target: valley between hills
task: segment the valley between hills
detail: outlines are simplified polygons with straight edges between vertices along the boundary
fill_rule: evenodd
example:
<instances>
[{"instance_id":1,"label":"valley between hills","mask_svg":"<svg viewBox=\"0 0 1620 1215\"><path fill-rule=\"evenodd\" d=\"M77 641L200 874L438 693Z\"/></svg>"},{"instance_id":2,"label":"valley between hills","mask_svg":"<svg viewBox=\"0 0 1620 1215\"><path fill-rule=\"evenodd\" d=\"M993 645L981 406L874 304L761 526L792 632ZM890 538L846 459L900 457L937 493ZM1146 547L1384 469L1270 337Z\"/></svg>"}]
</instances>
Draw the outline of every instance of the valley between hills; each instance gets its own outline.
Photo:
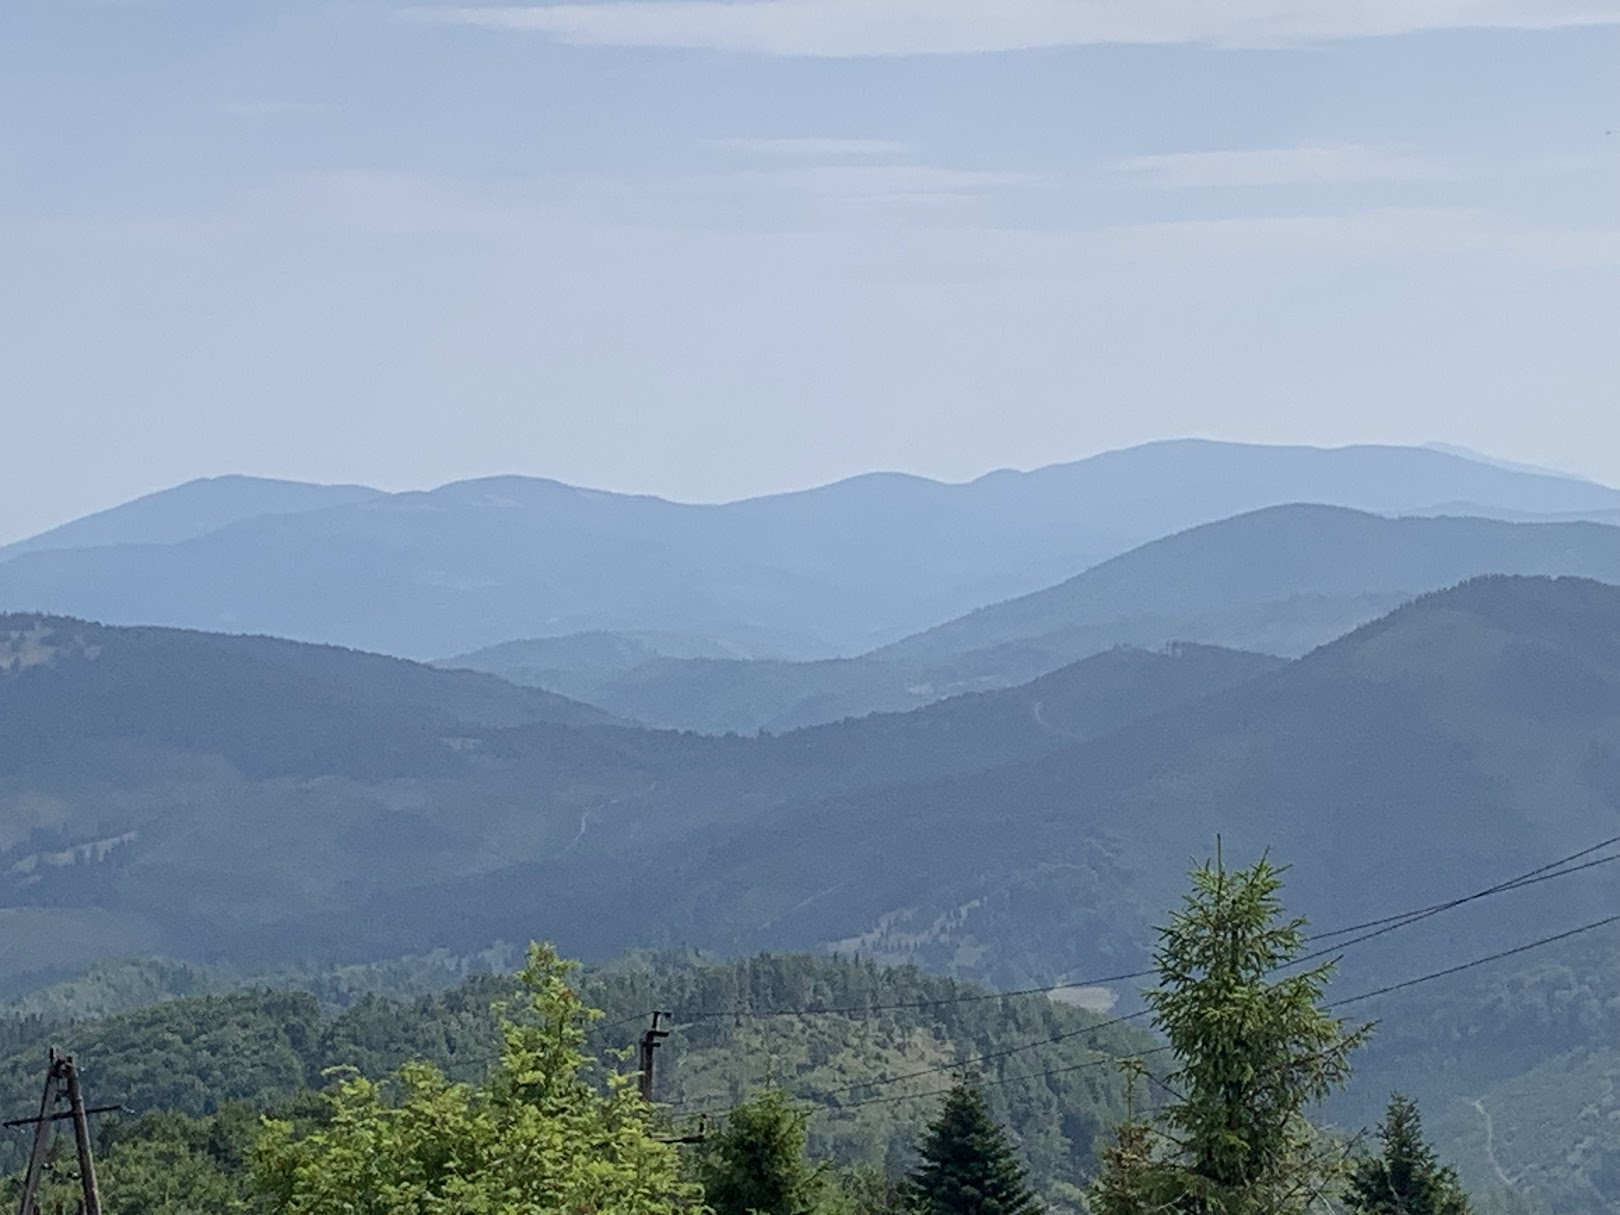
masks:
<instances>
[{"instance_id":1,"label":"valley between hills","mask_svg":"<svg viewBox=\"0 0 1620 1215\"><path fill-rule=\"evenodd\" d=\"M955 487L870 482L705 515L797 556L751 584L740 543L655 502L562 499L558 486L480 486L404 503L366 490L224 484L205 525L194 485L177 517L159 500L0 552L0 982L8 1001L6 1072L18 1089L47 1037L107 1059L106 1081L149 1106L214 1117L225 1101L290 1101L337 1063L383 1072L417 1053L470 1076L489 1058L488 1000L526 941L540 937L588 963L586 989L618 1021L652 1002L678 1005L668 1076L672 1102L742 1097L769 1074L809 1093L925 1057L943 1066L1043 1032L1102 1035L1041 1063L1077 1067L1096 1050L1151 1049L1135 1026L1102 1027L1142 1009L1140 973L1191 866L1212 854L1285 863L1288 906L1324 932L1489 892L1344 949L1333 996L1425 982L1366 1001L1379 1029L1328 1117L1361 1126L1396 1084L1417 1097L1473 1187L1570 1213L1608 1209L1617 1157L1602 1146L1620 1082L1611 1036L1620 976L1598 931L1445 976L1443 969L1603 920L1620 890L1606 852L1524 885L1514 876L1620 836L1620 536L1603 489L1446 458L1393 509L1386 466L1431 468L1433 453L1340 456L1333 502L1254 502L1214 520L1219 494L1142 509L1189 525L1144 539L1124 524L1032 532L1018 551L918 555L953 578L925 586L886 566L882 547L911 545L907 509L844 570L788 538L796 526L826 537L877 493L955 501ZM1126 1098L1115 1077L1060 1092L1011 1068L996 1106L1049 1188L1084 1171ZM412 527L414 561L490 516L548 530L544 579L518 585L490 574L518 532L495 538L422 595L426 566L378 565ZM896 1104L817 1123L813 1140L829 1158L883 1164L913 1139L925 1107ZM131 1044L160 1030L194 1042L210 1026L264 1049L220 1076L182 1082L184 1059L138 1069ZM1287 491L1326 467L1196 445L1177 452L1222 485L1233 461L1258 460ZM738 1001L799 1011L797 1030L680 1017ZM977 1011L826 1021L815 1009L908 1001ZM961 511L1049 491L1054 473L978 487ZM862 649L857 628L810 621L831 601L881 625ZM589 608L639 562L645 581L613 616ZM704 603L674 588L707 579ZM1468 494L1478 514L1439 509Z\"/></svg>"}]
</instances>

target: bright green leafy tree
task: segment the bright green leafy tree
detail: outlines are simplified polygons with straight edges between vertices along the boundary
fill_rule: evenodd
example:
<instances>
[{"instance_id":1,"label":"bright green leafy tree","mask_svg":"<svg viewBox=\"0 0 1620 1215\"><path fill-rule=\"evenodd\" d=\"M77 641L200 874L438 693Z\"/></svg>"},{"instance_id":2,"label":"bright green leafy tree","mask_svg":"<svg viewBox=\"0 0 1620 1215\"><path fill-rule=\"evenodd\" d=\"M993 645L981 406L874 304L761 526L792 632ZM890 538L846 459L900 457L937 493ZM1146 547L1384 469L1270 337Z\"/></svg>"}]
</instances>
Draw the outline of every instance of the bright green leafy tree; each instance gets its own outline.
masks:
<instances>
[{"instance_id":1,"label":"bright green leafy tree","mask_svg":"<svg viewBox=\"0 0 1620 1215\"><path fill-rule=\"evenodd\" d=\"M1349 1030L1323 1007L1322 995L1333 972L1332 963L1284 974L1305 952L1304 920L1286 918L1280 898L1281 871L1264 858L1248 869L1228 872L1218 862L1193 871L1192 888L1162 936L1154 958L1160 985L1146 995L1156 1025L1167 1039L1176 1061L1169 1076L1157 1083L1172 1096L1152 1124L1129 1123L1105 1155L1090 1201L1098 1215L1136 1215L1160 1210L1195 1215L1292 1215L1309 1210L1336 1186L1345 1156L1307 1122L1303 1111L1349 1078L1349 1055L1368 1029Z\"/></svg>"},{"instance_id":2,"label":"bright green leafy tree","mask_svg":"<svg viewBox=\"0 0 1620 1215\"><path fill-rule=\"evenodd\" d=\"M1348 1200L1349 1210L1366 1215L1470 1215L1471 1207L1453 1168L1441 1165L1423 1132L1420 1114L1414 1101L1399 1094L1393 1094L1378 1132L1379 1152L1363 1155L1356 1163L1350 1181Z\"/></svg>"},{"instance_id":3,"label":"bright green leafy tree","mask_svg":"<svg viewBox=\"0 0 1620 1215\"><path fill-rule=\"evenodd\" d=\"M1033 1215L1043 1209L1029 1186L1026 1175L1001 1127L991 1118L981 1093L972 1083L962 1078L949 1091L940 1114L930 1125L920 1147L920 1161L911 1174L909 1188L915 1209L921 1215Z\"/></svg>"},{"instance_id":4,"label":"bright green leafy tree","mask_svg":"<svg viewBox=\"0 0 1620 1215\"><path fill-rule=\"evenodd\" d=\"M766 1090L731 1110L722 1129L707 1139L699 1170L707 1203L717 1215L803 1215L816 1209L825 1189L820 1171L806 1162L806 1114L795 1108L779 1090Z\"/></svg>"},{"instance_id":5,"label":"bright green leafy tree","mask_svg":"<svg viewBox=\"0 0 1620 1215\"><path fill-rule=\"evenodd\" d=\"M521 979L527 994L527 1007L502 1019L502 1057L483 1086L452 1083L430 1064L408 1064L387 1086L356 1076L341 1081L330 1096L324 1124L304 1128L272 1122L254 1160L255 1179L273 1211L281 1215L666 1215L697 1208L698 1192L679 1178L675 1149L651 1137L648 1110L627 1076L609 1076L604 1091L591 1083L583 1047L587 1025L599 1014L584 1006L568 982L572 968L546 946L533 946Z\"/></svg>"}]
</instances>

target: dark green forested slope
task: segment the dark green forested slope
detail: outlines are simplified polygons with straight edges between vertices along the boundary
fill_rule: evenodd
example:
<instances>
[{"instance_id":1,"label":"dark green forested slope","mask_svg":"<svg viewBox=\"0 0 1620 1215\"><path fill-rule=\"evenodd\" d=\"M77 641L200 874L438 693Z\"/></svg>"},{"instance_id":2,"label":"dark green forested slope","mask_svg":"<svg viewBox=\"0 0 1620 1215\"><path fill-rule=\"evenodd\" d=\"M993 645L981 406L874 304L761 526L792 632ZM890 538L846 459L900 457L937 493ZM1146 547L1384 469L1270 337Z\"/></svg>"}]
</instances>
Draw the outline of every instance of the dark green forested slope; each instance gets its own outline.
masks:
<instances>
[{"instance_id":1,"label":"dark green forested slope","mask_svg":"<svg viewBox=\"0 0 1620 1215\"><path fill-rule=\"evenodd\" d=\"M614 878L599 875L726 825L774 817L788 806L875 784L953 775L1040 755L1276 666L1270 658L1205 649L1107 654L1023 689L943 703L917 715L895 715L769 738L713 738L646 730L549 724L546 715L591 717L595 711L474 673L436 671L397 660L265 639L25 620L12 620L0 673L0 915L11 947L0 949L0 983L110 955L157 951L202 959L232 948L258 968L297 961L312 949L328 959L424 953L440 944L439 914L391 916L377 925L343 918L372 899L549 859L598 884L581 909L600 905ZM640 910L589 914L617 937L605 954L637 939ZM527 934L526 911L515 908L500 928L458 953ZM467 911L500 916L501 895L476 895Z\"/></svg>"},{"instance_id":2,"label":"dark green forested slope","mask_svg":"<svg viewBox=\"0 0 1620 1215\"><path fill-rule=\"evenodd\" d=\"M1613 1047L1620 1032L1620 926L1611 928L1361 1005L1361 1014L1379 1018L1378 1031L1356 1060L1356 1080L1347 1094L1331 1103L1327 1112L1342 1125L1359 1127L1376 1116L1378 1102L1392 1089L1413 1095L1423 1104L1430 1128L1472 1188L1506 1190L1535 1198L1534 1209L1566 1215L1599 1215L1620 1208L1620 1052ZM1534 938L1522 930L1504 937L1505 944Z\"/></svg>"},{"instance_id":3,"label":"dark green forested slope","mask_svg":"<svg viewBox=\"0 0 1620 1215\"><path fill-rule=\"evenodd\" d=\"M496 914L526 913L594 951L610 952L631 933L596 914L590 890L608 886L635 933L740 950L828 945L989 976L1006 985L1135 969L1188 858L1206 853L1218 832L1244 856L1269 848L1290 860L1299 906L1321 922L1344 923L1466 892L1615 833L1620 799L1620 588L1580 580L1485 579L1425 598L1285 668L1038 760L942 780L863 790L747 822L672 835L641 864L580 849L567 865L516 866L479 880L380 901L352 924L386 953L392 924L427 914L469 948L495 936ZM1374 955L1386 970L1453 948L1608 905L1614 877L1607 869L1546 890L1521 910L1487 908L1457 926L1414 928Z\"/></svg>"},{"instance_id":4,"label":"dark green forested slope","mask_svg":"<svg viewBox=\"0 0 1620 1215\"><path fill-rule=\"evenodd\" d=\"M436 742L445 773L420 777L245 780L185 755L98 777L26 773L0 778L7 837L0 870L14 941L27 931L62 947L144 927L151 940L101 939L102 954L163 950L197 958L227 951L243 965L270 968L306 957L363 960L448 947L463 954L546 927L569 951L602 958L643 942L747 950L838 946L1016 985L1134 968L1188 858L1206 853L1218 831L1242 854L1271 847L1292 861L1300 907L1324 922L1365 918L1475 888L1613 833L1620 780L1620 589L1578 580L1489 579L1426 598L1296 663L1079 744L1057 734L1109 683L1083 684L1069 702L1057 695L972 698L927 714L757 739L547 726L458 733ZM1368 960L1392 971L1456 944L1497 940L1515 920L1484 911L1456 927L1403 934ZM1525 904L1530 927L1604 904L1611 881L1603 870ZM1029 747L1054 747L1043 759L988 767ZM15 975L32 957L20 944L4 959ZM878 783L896 772L916 778L903 786Z\"/></svg>"},{"instance_id":5,"label":"dark green forested slope","mask_svg":"<svg viewBox=\"0 0 1620 1215\"><path fill-rule=\"evenodd\" d=\"M56 616L0 615L0 774L50 770L56 763L79 771L89 748L170 750L217 756L250 778L289 775L392 775L434 770L449 752L436 741L455 730L548 722L581 726L609 722L608 714L553 694L466 671L446 671L377 655L268 638L153 628L116 628Z\"/></svg>"},{"instance_id":6,"label":"dark green forested slope","mask_svg":"<svg viewBox=\"0 0 1620 1215\"><path fill-rule=\"evenodd\" d=\"M817 1156L836 1161L902 1165L955 1064L1034 1043L1047 1043L974 1066L987 1082L992 1108L1009 1123L1043 1183L1075 1182L1091 1163L1096 1138L1123 1110L1123 1082L1109 1059L1139 1051L1149 1040L1128 1026L1083 1032L1100 1018L1040 997L981 999L984 989L917 972L824 958L778 956L721 964L669 956L626 961L585 975L582 995L606 1013L593 1036L593 1052L604 1059L633 1042L653 1006L671 1010L674 1033L659 1055L659 1098L673 1110L723 1108L767 1083L810 1097L836 1088L838 1094L816 1101L810 1139ZM120 1099L134 1109L209 1114L235 1101L274 1106L324 1084L323 1071L348 1065L380 1077L410 1058L427 1059L462 1079L480 1076L495 1055L495 1019L490 1005L514 994L507 977L481 977L435 995L402 1002L372 995L327 1013L313 996L299 992L259 990L176 999L89 1022L42 1027L13 1024L14 1041L0 1062L0 1091L7 1109L22 1110L36 1095L48 1040L74 1050L97 1103ZM757 1016L765 1010L851 1009L836 1016ZM1094 1061L1095 1065L1044 1077L1036 1074ZM891 1075L919 1073L897 1083L881 1083ZM888 1004L924 1005L863 1012Z\"/></svg>"}]
</instances>

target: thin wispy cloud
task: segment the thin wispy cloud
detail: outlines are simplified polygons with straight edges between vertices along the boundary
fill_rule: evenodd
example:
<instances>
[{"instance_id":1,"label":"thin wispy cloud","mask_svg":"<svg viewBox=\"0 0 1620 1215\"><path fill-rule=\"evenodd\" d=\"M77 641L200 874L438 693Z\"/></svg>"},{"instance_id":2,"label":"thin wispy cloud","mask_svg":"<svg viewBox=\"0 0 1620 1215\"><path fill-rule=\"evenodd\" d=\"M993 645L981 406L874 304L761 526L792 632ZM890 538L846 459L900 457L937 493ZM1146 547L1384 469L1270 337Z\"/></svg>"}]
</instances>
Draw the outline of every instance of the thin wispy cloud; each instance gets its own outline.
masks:
<instances>
[{"instance_id":1,"label":"thin wispy cloud","mask_svg":"<svg viewBox=\"0 0 1620 1215\"><path fill-rule=\"evenodd\" d=\"M793 161L816 160L854 160L897 157L906 154L907 145L898 141L874 139L821 137L788 137L784 138L730 138L709 141L714 145L744 155Z\"/></svg>"},{"instance_id":2,"label":"thin wispy cloud","mask_svg":"<svg viewBox=\"0 0 1620 1215\"><path fill-rule=\"evenodd\" d=\"M1620 0L994 0L677 0L602 0L590 3L415 6L402 11L413 20L498 30L527 31L571 43L608 46L684 48L785 56L847 57L970 53L1102 44L1204 44L1227 47L1271 47L1459 29L1549 29L1620 24Z\"/></svg>"},{"instance_id":3,"label":"thin wispy cloud","mask_svg":"<svg viewBox=\"0 0 1620 1215\"><path fill-rule=\"evenodd\" d=\"M1348 144L1206 151L1137 156L1121 162L1118 167L1125 174L1145 184L1173 188L1188 188L1344 185L1379 182L1406 182L1439 180L1453 175L1441 162L1415 153Z\"/></svg>"},{"instance_id":4,"label":"thin wispy cloud","mask_svg":"<svg viewBox=\"0 0 1620 1215\"><path fill-rule=\"evenodd\" d=\"M853 165L827 165L740 172L720 180L761 186L802 194L860 196L979 193L988 190L1032 185L1042 179L1034 174L973 170L915 164Z\"/></svg>"}]
</instances>

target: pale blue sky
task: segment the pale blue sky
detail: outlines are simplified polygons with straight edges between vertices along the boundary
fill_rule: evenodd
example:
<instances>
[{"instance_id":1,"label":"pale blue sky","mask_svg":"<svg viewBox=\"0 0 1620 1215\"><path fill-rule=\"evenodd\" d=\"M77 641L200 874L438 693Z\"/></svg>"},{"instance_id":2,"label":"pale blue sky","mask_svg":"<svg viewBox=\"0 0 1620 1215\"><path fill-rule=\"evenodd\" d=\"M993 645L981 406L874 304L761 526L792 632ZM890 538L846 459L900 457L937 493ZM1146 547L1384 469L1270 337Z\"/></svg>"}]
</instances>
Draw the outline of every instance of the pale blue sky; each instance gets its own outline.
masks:
<instances>
[{"instance_id":1,"label":"pale blue sky","mask_svg":"<svg viewBox=\"0 0 1620 1215\"><path fill-rule=\"evenodd\" d=\"M0 9L0 435L0 542L183 478L229 471L407 487L502 471L710 501L888 467L955 479L1176 434L1314 442L1447 440L1620 483L1620 132L1620 17L1620 0L657 0L493 7L410 5L373 0L8 0Z\"/></svg>"}]
</instances>

